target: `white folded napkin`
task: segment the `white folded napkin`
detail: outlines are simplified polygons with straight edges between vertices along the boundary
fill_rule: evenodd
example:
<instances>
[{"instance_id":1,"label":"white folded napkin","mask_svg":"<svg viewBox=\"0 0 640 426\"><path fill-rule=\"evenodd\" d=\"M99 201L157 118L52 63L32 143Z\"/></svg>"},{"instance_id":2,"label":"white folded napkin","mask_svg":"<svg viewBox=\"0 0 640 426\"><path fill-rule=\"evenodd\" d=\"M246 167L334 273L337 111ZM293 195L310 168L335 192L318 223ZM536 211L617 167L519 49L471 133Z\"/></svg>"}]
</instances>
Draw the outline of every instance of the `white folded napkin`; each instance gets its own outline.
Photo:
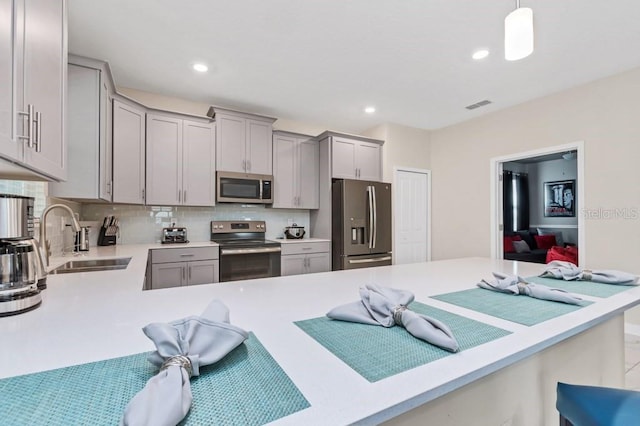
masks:
<instances>
[{"instance_id":1,"label":"white folded napkin","mask_svg":"<svg viewBox=\"0 0 640 426\"><path fill-rule=\"evenodd\" d=\"M494 280L489 281L482 279L477 285L478 287L489 290L515 295L524 295L539 299L566 303L569 304L579 304L582 299L577 296L563 290L528 282L520 276L511 276L501 273L493 272Z\"/></svg>"},{"instance_id":2,"label":"white folded napkin","mask_svg":"<svg viewBox=\"0 0 640 426\"><path fill-rule=\"evenodd\" d=\"M541 277L560 279L569 281L574 280L579 280L590 281L609 284L628 285L638 285L638 276L625 272L614 270L591 270L583 269L569 262L563 261L551 261L547 266L545 270L540 276Z\"/></svg>"},{"instance_id":3,"label":"white folded napkin","mask_svg":"<svg viewBox=\"0 0 640 426\"><path fill-rule=\"evenodd\" d=\"M189 412L192 402L192 397L190 385L190 376L199 376L199 368L217 362L248 338L247 332L229 323L229 310L221 301L213 300L201 316L192 316L169 323L151 323L142 330L156 345L157 350L149 356L149 361L160 369L159 373L150 379L142 390L132 398L125 410L121 425L132 426L142 425L155 426L176 426Z\"/></svg>"},{"instance_id":4,"label":"white folded napkin","mask_svg":"<svg viewBox=\"0 0 640 426\"><path fill-rule=\"evenodd\" d=\"M433 318L410 311L407 307L414 299L412 292L369 284L359 290L361 300L336 307L326 314L331 319L390 327L397 325L404 327L413 336L432 344L452 352L458 352L459 346L453 334L447 325Z\"/></svg>"}]
</instances>

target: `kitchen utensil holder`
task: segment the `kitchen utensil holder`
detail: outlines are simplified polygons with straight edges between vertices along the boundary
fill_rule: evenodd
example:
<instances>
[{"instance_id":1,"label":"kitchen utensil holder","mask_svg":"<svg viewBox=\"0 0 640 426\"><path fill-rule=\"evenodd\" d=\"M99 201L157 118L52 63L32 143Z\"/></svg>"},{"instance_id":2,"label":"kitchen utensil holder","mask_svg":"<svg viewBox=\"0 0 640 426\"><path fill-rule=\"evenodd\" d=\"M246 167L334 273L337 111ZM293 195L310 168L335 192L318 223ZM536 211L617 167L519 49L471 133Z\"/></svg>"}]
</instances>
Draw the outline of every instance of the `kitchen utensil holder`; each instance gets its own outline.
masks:
<instances>
[{"instance_id":1,"label":"kitchen utensil holder","mask_svg":"<svg viewBox=\"0 0 640 426\"><path fill-rule=\"evenodd\" d=\"M98 246L108 246L116 244L116 234L119 230L119 227L111 226L107 227L101 226L98 238L98 243L97 241Z\"/></svg>"}]
</instances>

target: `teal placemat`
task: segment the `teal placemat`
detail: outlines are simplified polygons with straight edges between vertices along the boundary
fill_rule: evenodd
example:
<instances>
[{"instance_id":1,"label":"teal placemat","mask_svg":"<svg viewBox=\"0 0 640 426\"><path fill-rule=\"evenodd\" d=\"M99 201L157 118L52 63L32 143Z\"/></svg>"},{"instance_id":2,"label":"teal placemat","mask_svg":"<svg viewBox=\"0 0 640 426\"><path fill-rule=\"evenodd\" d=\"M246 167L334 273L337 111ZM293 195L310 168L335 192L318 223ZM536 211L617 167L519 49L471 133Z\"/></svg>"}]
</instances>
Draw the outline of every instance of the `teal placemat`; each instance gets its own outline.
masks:
<instances>
[{"instance_id":1,"label":"teal placemat","mask_svg":"<svg viewBox=\"0 0 640 426\"><path fill-rule=\"evenodd\" d=\"M620 285L599 283L590 281L567 281L550 278L545 278L536 276L532 276L525 279L531 282L565 290L573 293L606 298L637 286L626 286Z\"/></svg>"},{"instance_id":2,"label":"teal placemat","mask_svg":"<svg viewBox=\"0 0 640 426\"><path fill-rule=\"evenodd\" d=\"M371 383L450 355L455 356L451 352L438 348L412 336L400 326L386 328L379 326L332 320L326 317L320 317L294 323ZM408 306L413 311L433 317L448 325L459 343L462 351L510 334L510 332L442 310L416 302Z\"/></svg>"},{"instance_id":3,"label":"teal placemat","mask_svg":"<svg viewBox=\"0 0 640 426\"><path fill-rule=\"evenodd\" d=\"M581 308L581 306L542 300L526 296L512 295L477 288L434 296L432 298L510 321L529 326L545 321ZM582 301L583 305L591 303Z\"/></svg>"},{"instance_id":4,"label":"teal placemat","mask_svg":"<svg viewBox=\"0 0 640 426\"><path fill-rule=\"evenodd\" d=\"M60 425L117 425L129 401L157 371L147 360L148 352L134 355L0 380L0 425ZM201 375L191 379L193 406L181 425L261 425L309 407L308 402L255 336L251 333L245 342L217 363L200 369Z\"/></svg>"}]
</instances>

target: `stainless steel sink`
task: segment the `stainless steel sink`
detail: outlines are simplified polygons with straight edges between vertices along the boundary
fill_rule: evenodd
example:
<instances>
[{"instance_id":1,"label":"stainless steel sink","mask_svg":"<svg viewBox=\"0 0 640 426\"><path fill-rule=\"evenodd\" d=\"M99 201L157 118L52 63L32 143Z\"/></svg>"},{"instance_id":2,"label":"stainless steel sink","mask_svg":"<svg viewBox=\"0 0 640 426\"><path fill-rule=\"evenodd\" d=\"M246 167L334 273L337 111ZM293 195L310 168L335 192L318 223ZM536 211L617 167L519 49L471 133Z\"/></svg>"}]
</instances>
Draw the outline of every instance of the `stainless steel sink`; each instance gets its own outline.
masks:
<instances>
[{"instance_id":1,"label":"stainless steel sink","mask_svg":"<svg viewBox=\"0 0 640 426\"><path fill-rule=\"evenodd\" d=\"M82 272L102 271L126 269L131 259L130 257L126 258L101 259L91 260L71 260L49 272L51 274L71 273Z\"/></svg>"}]
</instances>

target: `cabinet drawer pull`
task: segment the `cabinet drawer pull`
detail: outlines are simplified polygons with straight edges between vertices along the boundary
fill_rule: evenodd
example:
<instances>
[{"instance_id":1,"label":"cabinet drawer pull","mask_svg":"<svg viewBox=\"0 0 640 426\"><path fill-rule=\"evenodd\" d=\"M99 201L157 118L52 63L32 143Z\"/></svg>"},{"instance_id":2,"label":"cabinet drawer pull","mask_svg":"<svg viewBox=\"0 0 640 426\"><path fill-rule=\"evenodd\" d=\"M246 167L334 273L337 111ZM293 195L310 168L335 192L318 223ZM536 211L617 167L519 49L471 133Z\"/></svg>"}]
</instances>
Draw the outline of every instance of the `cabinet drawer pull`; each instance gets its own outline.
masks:
<instances>
[{"instance_id":1,"label":"cabinet drawer pull","mask_svg":"<svg viewBox=\"0 0 640 426\"><path fill-rule=\"evenodd\" d=\"M191 253L189 254L180 254L180 257L191 257L195 256L195 254Z\"/></svg>"},{"instance_id":2,"label":"cabinet drawer pull","mask_svg":"<svg viewBox=\"0 0 640 426\"><path fill-rule=\"evenodd\" d=\"M35 139L34 144L35 142L35 149L37 153L41 152L41 130L42 116L41 112L36 112L35 125L36 123Z\"/></svg>"},{"instance_id":3,"label":"cabinet drawer pull","mask_svg":"<svg viewBox=\"0 0 640 426\"><path fill-rule=\"evenodd\" d=\"M303 247L302 250L310 250L313 248L311 247Z\"/></svg>"}]
</instances>

